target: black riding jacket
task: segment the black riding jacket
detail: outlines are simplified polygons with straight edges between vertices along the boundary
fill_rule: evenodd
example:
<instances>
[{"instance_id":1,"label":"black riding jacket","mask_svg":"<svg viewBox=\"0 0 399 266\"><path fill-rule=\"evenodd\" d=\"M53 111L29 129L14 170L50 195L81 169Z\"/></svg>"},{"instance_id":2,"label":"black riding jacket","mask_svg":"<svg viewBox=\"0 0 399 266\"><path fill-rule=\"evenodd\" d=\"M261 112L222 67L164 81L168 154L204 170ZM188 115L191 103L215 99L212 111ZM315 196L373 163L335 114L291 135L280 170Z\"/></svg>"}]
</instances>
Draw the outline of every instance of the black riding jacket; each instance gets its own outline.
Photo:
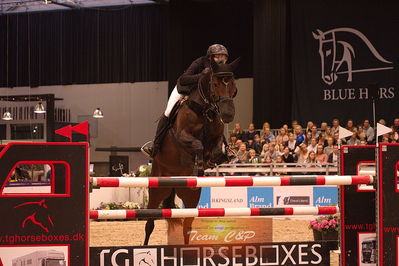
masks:
<instances>
[{"instance_id":1,"label":"black riding jacket","mask_svg":"<svg viewBox=\"0 0 399 266\"><path fill-rule=\"evenodd\" d=\"M210 61L209 57L205 56L203 56L199 58L195 60L194 60L184 73L179 77L177 84L177 88L179 93L184 94L188 94L192 91L191 90L196 88L199 80L201 76L201 73L205 68L210 67Z\"/></svg>"}]
</instances>

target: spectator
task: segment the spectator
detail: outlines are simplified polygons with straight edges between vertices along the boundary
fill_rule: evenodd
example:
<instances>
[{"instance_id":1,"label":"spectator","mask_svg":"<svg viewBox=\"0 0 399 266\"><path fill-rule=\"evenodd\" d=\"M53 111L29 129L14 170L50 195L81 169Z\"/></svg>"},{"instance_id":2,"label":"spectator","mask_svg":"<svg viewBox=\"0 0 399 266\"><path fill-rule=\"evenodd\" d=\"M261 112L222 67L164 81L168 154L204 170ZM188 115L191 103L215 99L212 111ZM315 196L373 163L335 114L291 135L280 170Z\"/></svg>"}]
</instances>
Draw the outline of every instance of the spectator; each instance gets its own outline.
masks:
<instances>
[{"instance_id":1,"label":"spectator","mask_svg":"<svg viewBox=\"0 0 399 266\"><path fill-rule=\"evenodd\" d=\"M328 126L329 125L325 122L322 122L320 126L320 130L322 133L325 132Z\"/></svg>"},{"instance_id":2,"label":"spectator","mask_svg":"<svg viewBox=\"0 0 399 266\"><path fill-rule=\"evenodd\" d=\"M256 134L254 138L253 147L253 148L255 151L258 156L262 151L262 145L263 147L259 134Z\"/></svg>"},{"instance_id":3,"label":"spectator","mask_svg":"<svg viewBox=\"0 0 399 266\"><path fill-rule=\"evenodd\" d=\"M300 144L300 145L296 147L295 152L297 159L297 163L299 164L303 164L307 158L308 154L308 151L306 145L303 143Z\"/></svg>"},{"instance_id":4,"label":"spectator","mask_svg":"<svg viewBox=\"0 0 399 266\"><path fill-rule=\"evenodd\" d=\"M367 141L365 140L360 140L360 144L359 145L363 146L367 145Z\"/></svg>"},{"instance_id":5,"label":"spectator","mask_svg":"<svg viewBox=\"0 0 399 266\"><path fill-rule=\"evenodd\" d=\"M278 155L279 155L275 148L275 144L269 144L269 150L266 152L265 157L269 157L274 161L276 160Z\"/></svg>"},{"instance_id":6,"label":"spectator","mask_svg":"<svg viewBox=\"0 0 399 266\"><path fill-rule=\"evenodd\" d=\"M365 132L362 132L358 135L359 137L360 142L365 141L367 144L367 136Z\"/></svg>"},{"instance_id":7,"label":"spectator","mask_svg":"<svg viewBox=\"0 0 399 266\"><path fill-rule=\"evenodd\" d=\"M296 144L297 146L303 142L304 142L305 138L305 134L304 134L301 126L300 125L296 125L295 128L294 132L297 137L296 138Z\"/></svg>"},{"instance_id":8,"label":"spectator","mask_svg":"<svg viewBox=\"0 0 399 266\"><path fill-rule=\"evenodd\" d=\"M384 119L380 119L378 122L378 123L383 125L386 126L386 121Z\"/></svg>"},{"instance_id":9,"label":"spectator","mask_svg":"<svg viewBox=\"0 0 399 266\"><path fill-rule=\"evenodd\" d=\"M311 144L312 135L311 131L306 131L305 135L305 139L304 142L307 146Z\"/></svg>"},{"instance_id":10,"label":"spectator","mask_svg":"<svg viewBox=\"0 0 399 266\"><path fill-rule=\"evenodd\" d=\"M275 140L275 137L273 133L272 133L270 128L265 128L262 137L264 139L266 143L270 143L274 138Z\"/></svg>"},{"instance_id":11,"label":"spectator","mask_svg":"<svg viewBox=\"0 0 399 266\"><path fill-rule=\"evenodd\" d=\"M323 145L323 147L326 147L327 145L326 134L324 133L320 133L318 143L319 144Z\"/></svg>"},{"instance_id":12,"label":"spectator","mask_svg":"<svg viewBox=\"0 0 399 266\"><path fill-rule=\"evenodd\" d=\"M299 125L297 120L292 120L291 124L291 128L292 128L294 132L296 127L298 125Z\"/></svg>"},{"instance_id":13,"label":"spectator","mask_svg":"<svg viewBox=\"0 0 399 266\"><path fill-rule=\"evenodd\" d=\"M348 140L346 144L349 145L356 146L354 145L359 145L360 143L359 139L357 139L357 133L356 129L353 129L352 131L353 133L349 140Z\"/></svg>"},{"instance_id":14,"label":"spectator","mask_svg":"<svg viewBox=\"0 0 399 266\"><path fill-rule=\"evenodd\" d=\"M313 128L314 123L312 121L308 121L307 124L307 126L305 132L307 132L311 131L312 126Z\"/></svg>"},{"instance_id":15,"label":"spectator","mask_svg":"<svg viewBox=\"0 0 399 266\"><path fill-rule=\"evenodd\" d=\"M317 140L316 138L312 138L310 142L310 143L307 148L309 150L307 151L312 151L316 152L317 150L317 144L318 146Z\"/></svg>"},{"instance_id":16,"label":"spectator","mask_svg":"<svg viewBox=\"0 0 399 266\"><path fill-rule=\"evenodd\" d=\"M265 143L262 148L262 150L260 154L261 157L264 158L266 154L267 151L268 153L269 148L269 144L267 143Z\"/></svg>"},{"instance_id":17,"label":"spectator","mask_svg":"<svg viewBox=\"0 0 399 266\"><path fill-rule=\"evenodd\" d=\"M395 118L393 122L393 126L392 127L393 131L397 133L398 135L399 133L399 118Z\"/></svg>"},{"instance_id":18,"label":"spectator","mask_svg":"<svg viewBox=\"0 0 399 266\"><path fill-rule=\"evenodd\" d=\"M248 156L248 161L246 162L251 163L252 163L256 164L261 162L261 158L260 157L256 155L256 151L254 149L250 149L248 153L249 153Z\"/></svg>"},{"instance_id":19,"label":"spectator","mask_svg":"<svg viewBox=\"0 0 399 266\"><path fill-rule=\"evenodd\" d=\"M308 154L308 155L304 162L306 164L313 164L313 168L317 162L316 159L316 155L314 151L310 151Z\"/></svg>"},{"instance_id":20,"label":"spectator","mask_svg":"<svg viewBox=\"0 0 399 266\"><path fill-rule=\"evenodd\" d=\"M327 145L324 149L324 154L325 152L328 156L333 152L333 148L334 142L333 138L329 137L327 139Z\"/></svg>"},{"instance_id":21,"label":"spectator","mask_svg":"<svg viewBox=\"0 0 399 266\"><path fill-rule=\"evenodd\" d=\"M237 139L236 143L235 144L234 151L237 152L238 152L242 143L243 143L241 139Z\"/></svg>"},{"instance_id":22,"label":"spectator","mask_svg":"<svg viewBox=\"0 0 399 266\"><path fill-rule=\"evenodd\" d=\"M334 146L333 144L333 151L328 157L328 163L332 163L336 164L338 160L338 155L339 151L338 146L336 143Z\"/></svg>"},{"instance_id":23,"label":"spectator","mask_svg":"<svg viewBox=\"0 0 399 266\"><path fill-rule=\"evenodd\" d=\"M294 158L288 147L285 147L283 151L283 153L282 158L285 163L294 163Z\"/></svg>"},{"instance_id":24,"label":"spectator","mask_svg":"<svg viewBox=\"0 0 399 266\"><path fill-rule=\"evenodd\" d=\"M318 139L320 134L320 130L319 132L316 125L313 125L311 129L312 138L314 138Z\"/></svg>"},{"instance_id":25,"label":"spectator","mask_svg":"<svg viewBox=\"0 0 399 266\"><path fill-rule=\"evenodd\" d=\"M267 163L268 164L272 163L272 160L270 156L266 156L263 160L263 163Z\"/></svg>"},{"instance_id":26,"label":"spectator","mask_svg":"<svg viewBox=\"0 0 399 266\"><path fill-rule=\"evenodd\" d=\"M270 129L271 127L269 123L268 122L264 122L262 126L262 129L260 133L261 138L262 138L265 132L265 129L268 128Z\"/></svg>"},{"instance_id":27,"label":"spectator","mask_svg":"<svg viewBox=\"0 0 399 266\"><path fill-rule=\"evenodd\" d=\"M247 148L245 143L241 143L239 149L237 153L237 158L239 162L243 163L247 162L248 158L248 153Z\"/></svg>"},{"instance_id":28,"label":"spectator","mask_svg":"<svg viewBox=\"0 0 399 266\"><path fill-rule=\"evenodd\" d=\"M354 121L350 119L347 121L346 128L347 130L352 131L356 128L355 127L353 122Z\"/></svg>"},{"instance_id":29,"label":"spectator","mask_svg":"<svg viewBox=\"0 0 399 266\"><path fill-rule=\"evenodd\" d=\"M327 162L328 158L327 154L325 152L324 154L324 149L323 145L319 144L317 146L316 157L316 161L319 163L323 164Z\"/></svg>"},{"instance_id":30,"label":"spectator","mask_svg":"<svg viewBox=\"0 0 399 266\"><path fill-rule=\"evenodd\" d=\"M286 145L289 139L286 129L283 127L281 127L278 135L276 138L276 140L278 144L282 144Z\"/></svg>"},{"instance_id":31,"label":"spectator","mask_svg":"<svg viewBox=\"0 0 399 266\"><path fill-rule=\"evenodd\" d=\"M236 123L234 128L232 132L232 134L233 134L238 138L236 139L243 140L244 134L244 132L242 128L240 123Z\"/></svg>"},{"instance_id":32,"label":"spectator","mask_svg":"<svg viewBox=\"0 0 399 266\"><path fill-rule=\"evenodd\" d=\"M363 129L366 134L367 140L367 141L370 145L373 141L374 139L374 130L370 125L370 124L369 120L365 119L367 120L364 120L363 125Z\"/></svg>"},{"instance_id":33,"label":"spectator","mask_svg":"<svg viewBox=\"0 0 399 266\"><path fill-rule=\"evenodd\" d=\"M293 133L289 133L289 139L287 145L287 146L289 149L291 153L293 153L297 145L296 146L297 141L296 143L296 138L294 134Z\"/></svg>"},{"instance_id":34,"label":"spectator","mask_svg":"<svg viewBox=\"0 0 399 266\"><path fill-rule=\"evenodd\" d=\"M381 142L384 143L390 143L391 142L388 134L384 134L382 137L382 138Z\"/></svg>"},{"instance_id":35,"label":"spectator","mask_svg":"<svg viewBox=\"0 0 399 266\"><path fill-rule=\"evenodd\" d=\"M339 132L339 129L340 123L338 119L333 119L332 123L331 134L333 137L334 135L334 134Z\"/></svg>"},{"instance_id":36,"label":"spectator","mask_svg":"<svg viewBox=\"0 0 399 266\"><path fill-rule=\"evenodd\" d=\"M287 124L284 124L282 127L284 128L288 136L289 130L289 128Z\"/></svg>"},{"instance_id":37,"label":"spectator","mask_svg":"<svg viewBox=\"0 0 399 266\"><path fill-rule=\"evenodd\" d=\"M252 141L254 138L254 137L257 133L255 129L255 127L253 123L250 123L248 127L247 133L246 131L244 134L244 139L242 140L247 141L251 139Z\"/></svg>"}]
</instances>

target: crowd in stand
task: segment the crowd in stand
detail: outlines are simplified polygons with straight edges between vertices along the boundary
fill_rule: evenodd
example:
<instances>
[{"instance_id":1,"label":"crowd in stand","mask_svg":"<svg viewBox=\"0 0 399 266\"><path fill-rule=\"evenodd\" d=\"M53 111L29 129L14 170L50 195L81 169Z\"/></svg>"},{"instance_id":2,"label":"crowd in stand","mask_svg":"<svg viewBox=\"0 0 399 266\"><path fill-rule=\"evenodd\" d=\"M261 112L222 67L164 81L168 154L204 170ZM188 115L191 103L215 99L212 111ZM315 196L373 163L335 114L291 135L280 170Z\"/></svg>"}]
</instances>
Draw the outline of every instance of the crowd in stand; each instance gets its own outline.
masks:
<instances>
[{"instance_id":1,"label":"crowd in stand","mask_svg":"<svg viewBox=\"0 0 399 266\"><path fill-rule=\"evenodd\" d=\"M356 127L353 120L348 120L345 126L340 125L340 121L335 118L330 126L325 122L321 123L320 127L311 121L309 121L304 129L297 121L292 121L291 127L285 124L279 129L277 134L274 134L268 122L265 122L261 130L256 130L253 123L249 124L248 129L244 130L241 125L237 123L231 133L228 142L231 159L231 163L291 163L319 165L337 162L339 147L340 144L351 145L362 145L375 144L376 139L374 130L371 126L369 120L365 120ZM391 127L393 131L378 137L377 142L392 143L399 142L399 118L395 118ZM352 136L345 139L339 139L339 127L341 126L353 132ZM379 123L387 126L385 121L381 119Z\"/></svg>"}]
</instances>

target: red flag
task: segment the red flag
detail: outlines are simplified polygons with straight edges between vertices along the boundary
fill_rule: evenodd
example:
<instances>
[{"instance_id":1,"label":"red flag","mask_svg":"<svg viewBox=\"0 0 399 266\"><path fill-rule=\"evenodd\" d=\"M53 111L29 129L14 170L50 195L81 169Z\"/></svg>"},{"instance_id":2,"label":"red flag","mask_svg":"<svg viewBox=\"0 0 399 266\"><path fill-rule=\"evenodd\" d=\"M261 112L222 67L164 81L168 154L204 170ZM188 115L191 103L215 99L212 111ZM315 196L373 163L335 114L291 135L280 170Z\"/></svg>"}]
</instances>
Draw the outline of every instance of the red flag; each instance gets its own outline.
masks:
<instances>
[{"instance_id":1,"label":"red flag","mask_svg":"<svg viewBox=\"0 0 399 266\"><path fill-rule=\"evenodd\" d=\"M73 126L69 125L68 126L60 128L60 129L55 130L55 133L62 136L69 138L71 141L72 137L72 127Z\"/></svg>"},{"instance_id":2,"label":"red flag","mask_svg":"<svg viewBox=\"0 0 399 266\"><path fill-rule=\"evenodd\" d=\"M72 127L72 131L88 136L89 132L89 123L90 122L86 121L84 122L83 122L77 125Z\"/></svg>"}]
</instances>

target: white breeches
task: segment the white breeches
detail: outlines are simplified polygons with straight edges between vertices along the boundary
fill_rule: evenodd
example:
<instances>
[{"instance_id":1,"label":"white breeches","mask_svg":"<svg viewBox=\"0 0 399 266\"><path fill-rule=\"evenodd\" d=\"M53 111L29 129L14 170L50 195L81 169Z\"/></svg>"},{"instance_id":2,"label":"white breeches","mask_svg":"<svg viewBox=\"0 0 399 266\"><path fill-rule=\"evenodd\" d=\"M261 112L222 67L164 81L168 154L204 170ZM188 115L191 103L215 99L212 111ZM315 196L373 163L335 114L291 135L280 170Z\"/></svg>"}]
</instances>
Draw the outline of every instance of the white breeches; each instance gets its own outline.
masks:
<instances>
[{"instance_id":1,"label":"white breeches","mask_svg":"<svg viewBox=\"0 0 399 266\"><path fill-rule=\"evenodd\" d=\"M169 98L166 109L164 113L165 116L168 117L169 117L170 113L171 112L173 108L176 103L177 102L185 96L183 95L178 93L177 88L177 86L175 86Z\"/></svg>"}]
</instances>

